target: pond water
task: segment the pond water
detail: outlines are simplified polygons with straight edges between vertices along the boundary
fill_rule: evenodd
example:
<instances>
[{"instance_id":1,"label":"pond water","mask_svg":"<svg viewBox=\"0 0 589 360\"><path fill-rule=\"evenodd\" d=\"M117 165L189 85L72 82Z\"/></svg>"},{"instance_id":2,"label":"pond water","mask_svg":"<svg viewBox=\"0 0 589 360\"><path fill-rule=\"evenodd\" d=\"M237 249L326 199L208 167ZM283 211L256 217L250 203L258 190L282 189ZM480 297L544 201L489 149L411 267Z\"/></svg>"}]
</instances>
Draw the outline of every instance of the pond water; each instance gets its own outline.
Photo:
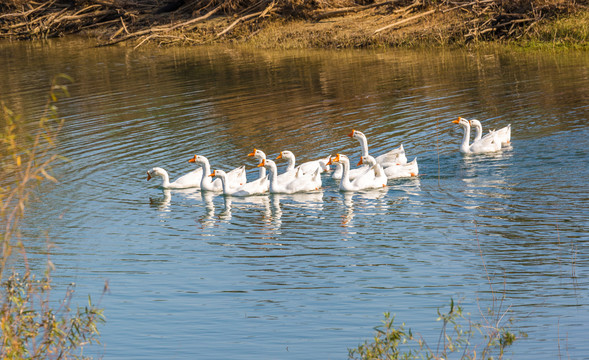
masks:
<instances>
[{"instance_id":1,"label":"pond water","mask_svg":"<svg viewBox=\"0 0 589 360\"><path fill-rule=\"evenodd\" d=\"M589 168L589 53L567 52L510 53L495 51L266 51L206 47L162 49L95 48L72 39L37 43L0 43L0 98L15 111L34 122L44 107L51 79L60 72L73 77L69 96L58 101L59 113L66 121L57 150L70 161L57 163L53 170L60 184L46 184L38 201L32 202L22 225L33 269L43 270L47 237L55 246L51 251L56 286L76 282L76 302L83 304L88 293L98 300L106 280L110 288L101 301L108 322L100 328L102 344L91 351L108 359L156 358L243 359L346 359L349 349L371 338L387 311L436 347L441 324L436 321L438 307L447 310L451 299L461 303L477 322L497 298L495 310L513 320L512 328L529 334L507 350L508 359L589 358L587 331L589 320ZM378 155L403 143L408 159L418 158L420 177L390 181L387 189L341 194L335 181L324 174L322 190L317 193L230 199L196 190L164 191L144 174L153 166L165 167L173 179L193 169L188 161L195 153L208 157L214 168L227 169L246 164L249 180L257 176L256 162L246 156L255 146L275 158L281 150L291 150L301 162L341 152L357 162L361 151L357 142L346 135L354 128L367 134L371 153ZM481 119L485 130L512 124L512 146L492 155L465 156L458 152L462 132L451 121L460 116Z\"/></svg>"}]
</instances>

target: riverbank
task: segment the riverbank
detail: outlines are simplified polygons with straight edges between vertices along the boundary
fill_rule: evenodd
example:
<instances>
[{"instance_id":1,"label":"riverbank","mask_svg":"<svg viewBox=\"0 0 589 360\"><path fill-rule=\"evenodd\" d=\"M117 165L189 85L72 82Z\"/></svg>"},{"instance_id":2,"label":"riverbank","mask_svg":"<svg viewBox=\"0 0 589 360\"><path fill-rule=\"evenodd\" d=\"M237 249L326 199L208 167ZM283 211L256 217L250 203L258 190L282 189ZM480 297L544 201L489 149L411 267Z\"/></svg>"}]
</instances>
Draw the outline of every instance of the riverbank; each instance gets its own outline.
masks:
<instances>
[{"instance_id":1,"label":"riverbank","mask_svg":"<svg viewBox=\"0 0 589 360\"><path fill-rule=\"evenodd\" d=\"M135 47L153 44L160 46L223 43L236 43L262 48L364 48L387 47L461 47L492 43L511 44L527 47L569 47L587 49L589 37L589 1L553 0L515 1L506 2L501 0L451 1L354 1L321 2L269 1L240 3L229 1L214 1L204 6L199 2L186 0L178 1L87 0L82 2L61 0L40 1L0 0L0 38L25 39L57 37L78 33L98 39L101 46L124 44Z\"/></svg>"}]
</instances>

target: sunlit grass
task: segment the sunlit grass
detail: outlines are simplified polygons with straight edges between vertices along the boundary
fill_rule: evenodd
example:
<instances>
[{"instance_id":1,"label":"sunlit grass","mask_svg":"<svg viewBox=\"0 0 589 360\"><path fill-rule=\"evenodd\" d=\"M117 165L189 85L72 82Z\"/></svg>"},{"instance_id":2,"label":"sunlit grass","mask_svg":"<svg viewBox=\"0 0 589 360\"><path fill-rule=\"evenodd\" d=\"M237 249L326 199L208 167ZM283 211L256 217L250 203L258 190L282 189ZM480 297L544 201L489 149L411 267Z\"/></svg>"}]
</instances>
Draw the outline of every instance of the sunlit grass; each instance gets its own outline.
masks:
<instances>
[{"instance_id":1,"label":"sunlit grass","mask_svg":"<svg viewBox=\"0 0 589 360\"><path fill-rule=\"evenodd\" d=\"M530 34L523 38L520 44L524 46L535 48L570 48L589 49L589 11L585 10L575 15L563 17L549 21L543 21L539 23L535 30L530 32Z\"/></svg>"}]
</instances>

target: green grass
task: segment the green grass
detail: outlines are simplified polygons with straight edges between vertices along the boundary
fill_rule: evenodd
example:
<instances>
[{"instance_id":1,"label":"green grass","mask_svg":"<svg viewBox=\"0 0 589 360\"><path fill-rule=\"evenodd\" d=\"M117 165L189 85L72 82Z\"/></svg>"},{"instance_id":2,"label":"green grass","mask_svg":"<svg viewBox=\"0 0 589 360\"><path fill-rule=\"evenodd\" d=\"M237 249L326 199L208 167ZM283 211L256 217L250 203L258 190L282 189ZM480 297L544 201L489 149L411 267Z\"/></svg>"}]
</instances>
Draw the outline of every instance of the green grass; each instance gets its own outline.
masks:
<instances>
[{"instance_id":1,"label":"green grass","mask_svg":"<svg viewBox=\"0 0 589 360\"><path fill-rule=\"evenodd\" d=\"M589 10L585 10L574 15L561 17L553 20L542 21L526 36L516 42L519 45L528 48L548 49L555 48L568 48L589 50Z\"/></svg>"}]
</instances>

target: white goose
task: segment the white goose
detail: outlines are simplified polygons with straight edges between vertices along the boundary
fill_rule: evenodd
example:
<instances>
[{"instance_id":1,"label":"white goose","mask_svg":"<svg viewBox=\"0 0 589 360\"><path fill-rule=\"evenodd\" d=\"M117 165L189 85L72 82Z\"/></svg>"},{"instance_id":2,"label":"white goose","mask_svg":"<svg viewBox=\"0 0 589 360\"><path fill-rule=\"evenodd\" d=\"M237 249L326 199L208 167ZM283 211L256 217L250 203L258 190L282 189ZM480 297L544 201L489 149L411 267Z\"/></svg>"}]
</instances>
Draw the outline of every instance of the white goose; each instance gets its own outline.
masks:
<instances>
[{"instance_id":1,"label":"white goose","mask_svg":"<svg viewBox=\"0 0 589 360\"><path fill-rule=\"evenodd\" d=\"M507 146L510 144L511 132L511 124L509 124L505 127L498 130L490 130L488 134L483 137L482 135L483 131L481 123L477 119L468 120L470 124L475 130L475 137L474 141L476 141L494 136L491 134L495 133L502 145L503 146Z\"/></svg>"},{"instance_id":2,"label":"white goose","mask_svg":"<svg viewBox=\"0 0 589 360\"><path fill-rule=\"evenodd\" d=\"M407 160L404 149L402 143L399 147L377 157L375 159L377 163L384 167L396 164L403 164L407 163ZM362 150L362 156L366 156L369 155L368 145L366 136L361 132L357 130L353 130L348 136L352 138L356 138L359 142L361 146Z\"/></svg>"},{"instance_id":3,"label":"white goose","mask_svg":"<svg viewBox=\"0 0 589 360\"><path fill-rule=\"evenodd\" d=\"M259 160L259 161L258 165L262 160L266 158L266 156L264 152L258 149L254 148L253 152L249 153L247 157L251 156ZM266 177L266 168L262 166L257 168L259 168L259 175L258 179L262 179L262 178Z\"/></svg>"},{"instance_id":4,"label":"white goose","mask_svg":"<svg viewBox=\"0 0 589 360\"><path fill-rule=\"evenodd\" d=\"M223 185L221 179L216 179L212 180L210 176L207 175L211 173L210 164L207 158L203 156L199 155L194 155L194 157L188 161L192 163L200 164L204 170L201 177L201 181L200 186L201 190L208 191L214 191L218 192L223 190ZM245 166L241 166L232 170L226 174L227 178L228 185L232 187L236 187L245 184L247 181L245 170Z\"/></svg>"},{"instance_id":5,"label":"white goose","mask_svg":"<svg viewBox=\"0 0 589 360\"><path fill-rule=\"evenodd\" d=\"M453 123L458 124L463 128L464 133L462 142L459 150L463 153L482 153L493 152L497 151L501 149L501 142L497 137L496 133L491 133L491 137L483 138L472 143L474 144L469 144L470 136L470 125L469 121L460 117L456 120L452 121Z\"/></svg>"},{"instance_id":6,"label":"white goose","mask_svg":"<svg viewBox=\"0 0 589 360\"><path fill-rule=\"evenodd\" d=\"M215 170L208 176L212 177L216 177L220 179L222 183L223 191L224 195L242 197L254 195L262 194L268 191L268 184L264 183L269 181L266 177L262 178L263 181L259 182L257 181L248 183L235 187L230 187L229 183L227 179L227 175L224 171L220 170Z\"/></svg>"},{"instance_id":7,"label":"white goose","mask_svg":"<svg viewBox=\"0 0 589 360\"><path fill-rule=\"evenodd\" d=\"M263 166L269 169L269 178L270 184L269 189L270 193L278 193L291 194L299 192L304 192L318 190L322 185L320 173L318 168L313 174L304 174L300 169L295 172L295 175L292 180L285 180L280 178L277 173L277 168L275 162L269 159L263 159L261 163L257 166Z\"/></svg>"},{"instance_id":8,"label":"white goose","mask_svg":"<svg viewBox=\"0 0 589 360\"><path fill-rule=\"evenodd\" d=\"M408 163L400 165L393 165L384 167L384 171L388 179L400 178L418 176L419 172L417 161L417 157L414 160ZM362 156L358 165L365 164L372 166L376 164L376 160L372 156L368 155L369 156Z\"/></svg>"},{"instance_id":9,"label":"white goose","mask_svg":"<svg viewBox=\"0 0 589 360\"><path fill-rule=\"evenodd\" d=\"M356 178L351 182L349 178L349 170L350 165L349 160L346 155L336 154L336 156L330 159L330 163L341 164L343 168L343 175L339 187L340 191L354 191L380 188L385 187L387 183L387 177L382 167L378 164L373 165L368 172Z\"/></svg>"},{"instance_id":10,"label":"white goose","mask_svg":"<svg viewBox=\"0 0 589 360\"><path fill-rule=\"evenodd\" d=\"M265 176L266 172L266 168L265 166L259 164L262 164L262 160L266 160L266 154L262 151L258 149L254 148L253 152L249 154L248 155L248 156L252 156L259 160L260 160L258 167L263 168L263 172L262 174L262 170L260 170L260 177L264 174ZM285 183L294 179L294 177L296 174L296 170L292 169L292 170L287 168L285 172L281 174L279 174L277 178L280 182Z\"/></svg>"},{"instance_id":11,"label":"white goose","mask_svg":"<svg viewBox=\"0 0 589 360\"><path fill-rule=\"evenodd\" d=\"M180 177L174 181L170 183L170 180L168 172L162 168L158 167L155 167L147 171L147 181L157 176L162 178L162 187L166 189L174 189L195 188L199 188L203 172L203 169L200 167Z\"/></svg>"},{"instance_id":12,"label":"white goose","mask_svg":"<svg viewBox=\"0 0 589 360\"><path fill-rule=\"evenodd\" d=\"M266 168L262 166L260 167L259 168L259 175L257 179L251 182L252 183L256 183L259 185L257 186L265 187L265 191L263 192L268 192L269 190L269 184L268 177L266 173ZM255 148L253 152L248 154L248 156L252 156L260 160L265 159L265 153L260 150L256 149Z\"/></svg>"},{"instance_id":13,"label":"white goose","mask_svg":"<svg viewBox=\"0 0 589 360\"><path fill-rule=\"evenodd\" d=\"M305 174L314 173L318 168L322 172L329 170L329 166L325 164L329 161L330 156L326 157L327 158L307 162L303 163L298 166ZM282 151L276 159L287 159L288 163L287 171L291 171L295 169L295 155L291 151L285 150L287 151Z\"/></svg>"}]
</instances>

